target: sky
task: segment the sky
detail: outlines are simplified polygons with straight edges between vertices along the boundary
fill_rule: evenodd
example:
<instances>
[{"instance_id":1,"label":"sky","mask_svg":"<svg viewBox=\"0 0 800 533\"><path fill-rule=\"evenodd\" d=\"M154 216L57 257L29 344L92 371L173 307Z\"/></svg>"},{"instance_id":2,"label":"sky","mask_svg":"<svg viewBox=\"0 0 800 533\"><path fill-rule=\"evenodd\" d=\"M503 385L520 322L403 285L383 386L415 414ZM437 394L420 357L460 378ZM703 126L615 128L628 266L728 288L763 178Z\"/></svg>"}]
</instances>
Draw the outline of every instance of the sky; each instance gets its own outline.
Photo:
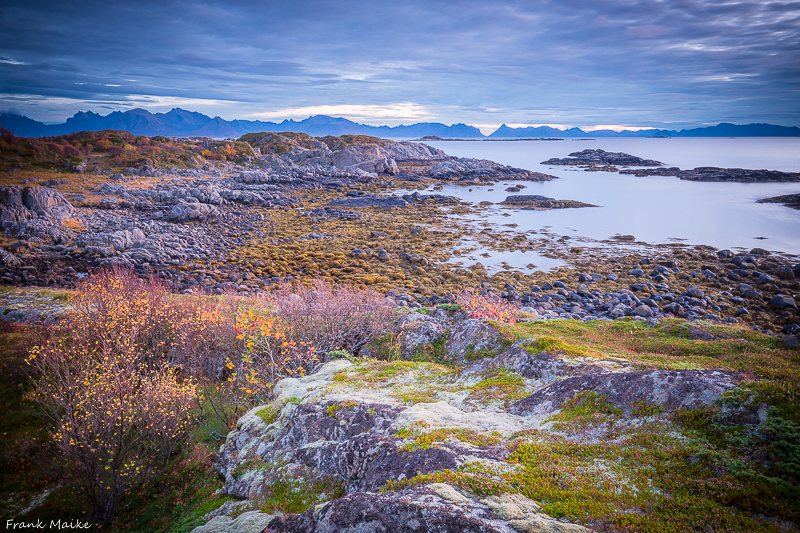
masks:
<instances>
[{"instance_id":1,"label":"sky","mask_svg":"<svg viewBox=\"0 0 800 533\"><path fill-rule=\"evenodd\" d=\"M3 0L0 6L0 112L13 112L49 123L60 122L78 111L110 112L140 107L159 113L178 107L228 119L297 120L318 114L340 116L371 125L394 125L421 122L468 123L490 132L500 124L595 128L686 128L729 122L741 124L761 122L791 126L800 125L800 1L622 0L454 0L218 1L78 1Z\"/></svg>"}]
</instances>

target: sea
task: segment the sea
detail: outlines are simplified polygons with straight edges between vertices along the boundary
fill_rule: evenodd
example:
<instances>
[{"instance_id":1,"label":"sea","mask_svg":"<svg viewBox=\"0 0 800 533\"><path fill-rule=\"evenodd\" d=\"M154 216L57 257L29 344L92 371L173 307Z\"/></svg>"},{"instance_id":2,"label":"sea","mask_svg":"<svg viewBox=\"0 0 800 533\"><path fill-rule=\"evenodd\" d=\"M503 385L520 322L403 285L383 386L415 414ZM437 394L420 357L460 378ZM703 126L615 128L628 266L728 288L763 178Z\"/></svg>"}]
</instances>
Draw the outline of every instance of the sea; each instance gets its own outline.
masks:
<instances>
[{"instance_id":1,"label":"sea","mask_svg":"<svg viewBox=\"0 0 800 533\"><path fill-rule=\"evenodd\" d=\"M555 176L560 179L544 182L506 180L485 186L445 185L441 193L474 203L489 201L497 204L511 194L535 194L560 199L575 200L599 206L594 208L562 209L545 211L509 210L493 204L480 215L463 216L465 222L491 223L506 230L509 223L517 223L516 232L544 232L556 237L565 236L583 241L583 246L603 246L602 241L621 235L633 235L637 241L650 244L677 243L712 246L719 249L748 250L756 247L792 255L800 254L800 211L777 204L758 204L757 199L800 192L800 182L780 183L695 182L660 176L639 177L611 172L588 172L576 167L544 165L543 161L590 148L626 153L684 169L706 166L800 172L800 138L600 138L594 139L534 140L424 141L452 156L478 158ZM493 266L503 261L516 265L527 264L528 257L519 252L494 257L488 261ZM559 263L537 256L536 266L545 271ZM515 185L524 185L523 191L512 193L504 190Z\"/></svg>"}]
</instances>

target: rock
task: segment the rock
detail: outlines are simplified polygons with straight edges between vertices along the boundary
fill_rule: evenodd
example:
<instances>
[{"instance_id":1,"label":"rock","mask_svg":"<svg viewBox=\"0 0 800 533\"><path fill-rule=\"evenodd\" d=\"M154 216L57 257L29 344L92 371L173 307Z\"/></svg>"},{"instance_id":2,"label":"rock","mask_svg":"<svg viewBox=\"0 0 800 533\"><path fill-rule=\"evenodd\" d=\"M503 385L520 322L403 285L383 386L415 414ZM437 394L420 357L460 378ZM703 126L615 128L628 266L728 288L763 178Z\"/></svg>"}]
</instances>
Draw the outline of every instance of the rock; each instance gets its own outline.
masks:
<instances>
[{"instance_id":1,"label":"rock","mask_svg":"<svg viewBox=\"0 0 800 533\"><path fill-rule=\"evenodd\" d=\"M402 326L402 331L399 338L403 354L406 359L410 358L416 351L440 339L444 335L446 330L440 322L431 320L428 316L418 313L412 313L412 315L407 315ZM425 319L413 319L414 314Z\"/></svg>"},{"instance_id":2,"label":"rock","mask_svg":"<svg viewBox=\"0 0 800 533\"><path fill-rule=\"evenodd\" d=\"M33 187L25 187L22 191L22 198L24 206L37 215L42 218L51 218L62 219L69 218L73 211L73 206L59 193L53 189L35 186Z\"/></svg>"},{"instance_id":3,"label":"rock","mask_svg":"<svg viewBox=\"0 0 800 533\"><path fill-rule=\"evenodd\" d=\"M587 149L582 151L570 153L568 158L553 158L543 162L540 164L547 165L563 165L586 166L608 165L629 166L662 166L662 163L657 161L644 159L624 153L616 152L607 152L601 149Z\"/></svg>"},{"instance_id":4,"label":"rock","mask_svg":"<svg viewBox=\"0 0 800 533\"><path fill-rule=\"evenodd\" d=\"M456 324L450 331L450 335L446 347L448 353L458 361L471 354L489 353L499 351L503 345L504 337L498 330L482 320L470 319Z\"/></svg>"},{"instance_id":5,"label":"rock","mask_svg":"<svg viewBox=\"0 0 800 533\"><path fill-rule=\"evenodd\" d=\"M390 208L406 207L410 204L401 197L395 196L380 196L367 195L360 197L349 197L336 200L329 202L326 206L335 207L374 207L392 209Z\"/></svg>"},{"instance_id":6,"label":"rock","mask_svg":"<svg viewBox=\"0 0 800 533\"><path fill-rule=\"evenodd\" d=\"M477 180L486 179L513 179L533 181L549 181L557 177L503 165L487 160L467 158L462 158L438 162L432 166L428 173L433 179L445 180L473 179Z\"/></svg>"},{"instance_id":7,"label":"rock","mask_svg":"<svg viewBox=\"0 0 800 533\"><path fill-rule=\"evenodd\" d=\"M717 252L718 257L722 259L730 258L734 256L730 249L729 251L728 249L724 249Z\"/></svg>"},{"instance_id":8,"label":"rock","mask_svg":"<svg viewBox=\"0 0 800 533\"><path fill-rule=\"evenodd\" d=\"M408 489L378 493L358 493L347 495L322 507L309 510L301 514L275 518L268 526L274 533L309 533L313 532L362 533L389 533L511 533L515 530L495 515L486 505L463 497L454 502L441 496L434 488L419 486ZM451 496L456 490L446 491L444 496ZM438 492L444 492L440 487Z\"/></svg>"},{"instance_id":9,"label":"rock","mask_svg":"<svg viewBox=\"0 0 800 533\"><path fill-rule=\"evenodd\" d=\"M518 209L531 209L535 210L554 209L592 207L597 207L597 206L573 200L559 200L539 195L510 195L501 204Z\"/></svg>"},{"instance_id":10,"label":"rock","mask_svg":"<svg viewBox=\"0 0 800 533\"><path fill-rule=\"evenodd\" d=\"M704 291L695 286L689 286L686 291L685 294L690 297L695 298L703 298L705 294Z\"/></svg>"},{"instance_id":11,"label":"rock","mask_svg":"<svg viewBox=\"0 0 800 533\"><path fill-rule=\"evenodd\" d=\"M652 309L648 306L643 304L633 309L633 314L640 317L649 318L654 316Z\"/></svg>"},{"instance_id":12,"label":"rock","mask_svg":"<svg viewBox=\"0 0 800 533\"><path fill-rule=\"evenodd\" d=\"M276 516L256 511L250 511L241 514L235 519L225 515L217 516L204 525L193 529L191 533L261 533Z\"/></svg>"},{"instance_id":13,"label":"rock","mask_svg":"<svg viewBox=\"0 0 800 533\"><path fill-rule=\"evenodd\" d=\"M757 200L758 203L779 203L787 207L795 209L800 209L800 193L796 194L791 194L783 195L767 198Z\"/></svg>"},{"instance_id":14,"label":"rock","mask_svg":"<svg viewBox=\"0 0 800 533\"><path fill-rule=\"evenodd\" d=\"M221 213L217 207L213 205L200 203L189 203L183 201L175 205L166 216L166 219L173 222L206 222L216 220L221 217Z\"/></svg>"},{"instance_id":15,"label":"rock","mask_svg":"<svg viewBox=\"0 0 800 533\"><path fill-rule=\"evenodd\" d=\"M662 311L672 314L679 318L685 316L685 311L683 306L674 302L670 302L672 303L667 304L662 307Z\"/></svg>"},{"instance_id":16,"label":"rock","mask_svg":"<svg viewBox=\"0 0 800 533\"><path fill-rule=\"evenodd\" d=\"M747 182L789 182L800 181L800 173L789 173L771 170L761 170L734 168L700 167L690 170L682 170L676 167L666 169L641 169L621 170L620 174L633 174L637 176L662 175L672 175L684 180L699 181L724 181ZM760 200L760 202L774 202L783 203L782 197L775 197Z\"/></svg>"},{"instance_id":17,"label":"rock","mask_svg":"<svg viewBox=\"0 0 800 533\"><path fill-rule=\"evenodd\" d=\"M527 346L537 343L535 338L519 340L510 348L494 357L480 359L466 366L463 371L466 374L478 374L492 369L503 368L514 372L526 378L537 379L547 382L566 377L601 372L605 370L602 366L583 363L566 356L560 354L556 351L544 351L535 354L528 350Z\"/></svg>"},{"instance_id":18,"label":"rock","mask_svg":"<svg viewBox=\"0 0 800 533\"><path fill-rule=\"evenodd\" d=\"M796 335L800 334L800 325L796 324L788 324L782 329L782 333L789 335Z\"/></svg>"},{"instance_id":19,"label":"rock","mask_svg":"<svg viewBox=\"0 0 800 533\"><path fill-rule=\"evenodd\" d=\"M22 261L12 253L9 252L2 248L0 248L0 264L6 267L18 267L22 266Z\"/></svg>"},{"instance_id":20,"label":"rock","mask_svg":"<svg viewBox=\"0 0 800 533\"><path fill-rule=\"evenodd\" d=\"M595 374L569 378L556 382L513 404L510 409L511 413L519 415L541 415L558 411L563 403L582 391L591 391L600 395L605 395L608 403L629 413L631 409L631 403L643 402L648 405L658 405L670 410L681 408L694 408L704 405L709 405L724 392L735 388L742 378L732 372L709 370L646 370L637 372Z\"/></svg>"},{"instance_id":21,"label":"rock","mask_svg":"<svg viewBox=\"0 0 800 533\"><path fill-rule=\"evenodd\" d=\"M787 309L797 309L797 305L792 297L787 295L777 295L769 301L769 305L775 308L780 310Z\"/></svg>"}]
</instances>

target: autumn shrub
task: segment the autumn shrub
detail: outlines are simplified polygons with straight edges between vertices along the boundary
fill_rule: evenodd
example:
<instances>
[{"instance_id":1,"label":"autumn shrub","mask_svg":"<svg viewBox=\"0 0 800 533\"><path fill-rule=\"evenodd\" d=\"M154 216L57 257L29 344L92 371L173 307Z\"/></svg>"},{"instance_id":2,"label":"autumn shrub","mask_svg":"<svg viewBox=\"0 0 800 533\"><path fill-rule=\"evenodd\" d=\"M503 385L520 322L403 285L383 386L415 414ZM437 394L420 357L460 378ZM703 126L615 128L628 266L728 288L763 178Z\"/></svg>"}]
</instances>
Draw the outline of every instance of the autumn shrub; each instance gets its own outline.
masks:
<instances>
[{"instance_id":1,"label":"autumn shrub","mask_svg":"<svg viewBox=\"0 0 800 533\"><path fill-rule=\"evenodd\" d=\"M49 424L55 449L54 466L64 474L64 480L88 499L96 522L109 526L120 501L125 494L153 481L183 444L191 421L189 411L196 396L196 384L167 358L175 338L175 322L180 316L180 309L170 299L170 295L156 281L139 279L129 271L111 270L92 276L83 283L72 302L74 309L61 326L61 333L31 351L27 361L33 377L30 397Z\"/></svg>"},{"instance_id":2,"label":"autumn shrub","mask_svg":"<svg viewBox=\"0 0 800 533\"><path fill-rule=\"evenodd\" d=\"M518 307L496 296L477 294L471 291L463 291L457 298L458 303L462 305L465 313L472 318L491 320L511 324L516 323L519 315Z\"/></svg>"},{"instance_id":3,"label":"autumn shrub","mask_svg":"<svg viewBox=\"0 0 800 533\"><path fill-rule=\"evenodd\" d=\"M292 331L293 338L315 348L317 353L325 353L336 350L344 350L357 357L361 349L379 336L392 328L392 304L377 292L360 290L342 286L335 287L321 280L315 280L311 288L296 286L284 285L268 296L267 303L281 319L282 323Z\"/></svg>"}]
</instances>

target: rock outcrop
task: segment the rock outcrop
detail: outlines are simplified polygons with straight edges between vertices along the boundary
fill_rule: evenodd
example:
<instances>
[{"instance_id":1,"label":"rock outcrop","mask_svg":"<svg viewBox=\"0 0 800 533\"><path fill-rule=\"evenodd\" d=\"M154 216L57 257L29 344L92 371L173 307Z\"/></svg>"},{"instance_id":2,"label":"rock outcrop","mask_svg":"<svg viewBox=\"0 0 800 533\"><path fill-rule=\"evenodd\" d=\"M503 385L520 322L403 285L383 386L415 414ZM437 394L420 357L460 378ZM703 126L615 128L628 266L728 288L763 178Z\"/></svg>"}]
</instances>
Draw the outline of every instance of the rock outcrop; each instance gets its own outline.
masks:
<instances>
[{"instance_id":1,"label":"rock outcrop","mask_svg":"<svg viewBox=\"0 0 800 533\"><path fill-rule=\"evenodd\" d=\"M619 152L607 152L601 149L587 149L582 151L570 153L567 158L552 158L540 164L547 165L599 166L610 165L613 166L662 166L661 162L642 158L628 154Z\"/></svg>"}]
</instances>

